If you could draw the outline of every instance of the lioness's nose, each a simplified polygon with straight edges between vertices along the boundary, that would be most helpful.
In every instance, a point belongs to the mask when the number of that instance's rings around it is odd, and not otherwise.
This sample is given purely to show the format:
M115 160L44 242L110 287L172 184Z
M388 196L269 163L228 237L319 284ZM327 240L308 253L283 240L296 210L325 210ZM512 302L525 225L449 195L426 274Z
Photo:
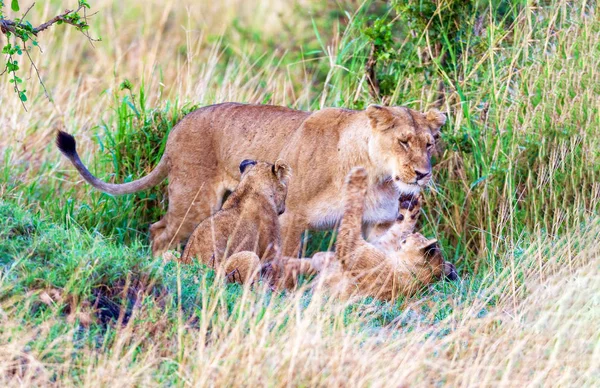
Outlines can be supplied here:
M420 172L422 171L415 170L416 178L417 181L422 179L429 175L430 173L430 171L424 172Z

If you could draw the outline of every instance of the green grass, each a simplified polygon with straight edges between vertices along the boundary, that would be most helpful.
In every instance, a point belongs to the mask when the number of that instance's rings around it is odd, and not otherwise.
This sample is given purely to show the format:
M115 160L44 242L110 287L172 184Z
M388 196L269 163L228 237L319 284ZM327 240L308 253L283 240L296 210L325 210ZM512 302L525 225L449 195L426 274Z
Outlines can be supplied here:
M522 1L448 2L441 15L423 1L367 2L359 10L347 4L320 3L297 9L274 35L265 24L236 18L231 28L201 37L197 46L181 31L165 27L164 46L176 51L157 60L161 68L132 81L132 89L107 89L80 99L102 102L103 111L87 110L91 121L83 120L76 100L63 98L57 85L57 105L48 110L39 100L29 116L3 108L0 117L7 123L20 122L18 130L0 129L9 141L22 131L25 141L0 142L0 348L1 382L109 385L120 375L122 385L193 385L286 382L292 385L334 385L340 375L357 384L381 385L390 376L419 385L491 385L510 382L522 386L534 376L541 385L593 385L597 339L598 283L597 250L600 191L600 25L594 3L555 0L535 7ZM58 121L76 135L83 160L99 178L116 182L130 181L148 173L160 159L169 131L189 110L223 100L281 104L303 109L339 106L361 109L371 102L404 105L424 110L436 103L440 81L444 83L442 110L449 114L434 168L434 183L426 192L421 228L425 235L438 237L447 259L457 264L461 283L440 282L410 298L384 303L366 299L347 305L306 289L293 293L274 294L260 285L253 289L220 283L214 272L198 264L186 266L150 259L148 225L163 216L167 205L166 182L144 193L115 197L97 192L83 183L52 145L54 110L72 105ZM365 80L365 69L372 43L377 44L380 95L373 96ZM307 239L307 254L332 248L333 231L311 233ZM201 82L198 92L162 92L181 77L184 83ZM107 45L116 52L130 46L115 39L137 35L127 27ZM64 95L71 95L77 72L66 72ZM189 57L195 63L175 73L169 65ZM173 24L189 23L176 9ZM199 77L192 74L200 61L204 66ZM137 67L127 55L123 67ZM156 40L144 29L143 42ZM143 24L140 3L133 6ZM114 62L100 60L106 71ZM90 66L83 55L79 66Z
M10 203L0 202L0 216L5 221L0 228L0 263L2 274L1 298L16 297L51 290L59 290L64 300L77 300L92 303L107 303L109 308L115 306L117 313L105 318L117 320L122 306L129 312L136 298L135 293L140 292L149 298L171 304L173 308L180 307L190 315L200 307L204 292L214 293L215 289L224 289L227 310L231 311L237 299L241 296L243 287L237 284L226 284L216 280L216 272L200 263L181 265L173 261L166 263L161 259L150 259L146 245L137 242L127 246L108 240L97 233L92 233L78 226L64 227L38 217ZM376 303L384 309L381 316L399 314L403 299L393 303ZM461 287L450 283L440 283L432 289L434 293L452 293ZM267 299L277 300L286 296L269 292ZM368 297L363 303L370 304L375 302ZM106 315L115 312L107 311L102 313ZM104 302L98 302L98 298L104 298ZM37 305L31 311L37 311ZM310 299L310 292L305 296Z
M148 381L154 384L183 384L186 379L180 375L182 361L190 367L194 365L190 358L199 345L192 339L198 334L209 348L214 341L216 359L230 360L218 348L225 345L231 350L247 347L243 335L256 336L256 329L269 337L264 346L279 346L277 340L299 330L307 335L311 325L316 325L327 336L346 335L355 340L361 338L369 350L371 339L383 338L399 350L415 341L417 346L463 338L461 324L482 330L475 325L502 327L507 317L498 316L497 307L507 308L506 302L518 297L528 306L527 297L536 294L532 276L538 274L535 264L538 250L547 261L544 273L566 274L562 252L577 252L569 265L578 269L597 256L598 222L589 223L569 238L527 249L513 263L520 271L516 273L507 268L497 268L495 278L463 274L463 281L458 283L440 283L408 300L402 298L392 303L375 301L369 298L344 304L307 290L292 294L274 294L259 285L252 289L217 281L214 272L199 264L184 266L171 262L167 264L149 259L146 248L142 244L122 245L77 226L63 227L6 202L0 202L0 215L5 222L0 227L0 301L4 315L0 343L8 355L14 346L24 346L50 375L49 379L71 384L92 383L89 367L99 366L124 368L123 373L133 373L132 381L142 381L135 377L137 368L151 367L153 372ZM33 381L47 381L45 375L31 376L32 366L25 362L24 376ZM15 371L5 356L0 365L10 375ZM596 288L590 286L591 302L597 299ZM542 290L554 283L541 282ZM303 323L298 327L297 319L309 319ZM544 326L551 323L544 317ZM96 312L89 318L92 309Z
M217 280L215 272L201 264L181 265L174 262L163 263L161 259L153 260L148 257L147 247L137 242L127 246L107 240L99 234L74 225L67 227L58 225L2 200L0 204L0 216L4 221L0 227L0 300L3 304L3 311L27 323L23 329L38 325L46 325L47 329L37 337L28 341L28 347L41 354L39 361L45 363L66 363L60 344L68 338L69 344L77 349L105 352L118 347L120 326L159 325L167 331L174 330L183 320L193 329L202 319L225 330L230 325L254 325L272 315L287 314L289 300L285 294L272 293L260 284L250 291L237 284L228 284ZM368 298L344 308L342 325L350 326L360 318L364 332L380 329L390 325L399 328L413 326L415 318L403 315L403 300L385 304ZM421 296L432 296L432 300L443 306L444 293L457 293L461 285L439 284L430 293L424 290ZM430 316L428 307L423 307L419 320L424 324L434 324L448 316L453 309L447 306ZM69 373L73 383L82 382L86 365L77 365L84 355L75 353ZM299 297L298 309L305 310L313 298L322 298L304 290ZM286 332L288 319L278 323L277 331ZM330 315L330 323L335 325L338 318L325 309L322 316ZM255 321L248 321L247 310L251 306ZM139 350L143 352L145 348L142 343L130 345ZM165 374L159 379L166 378L173 382L180 381ZM82 317L94 310L91 321ZM169 362L158 369L169 370Z

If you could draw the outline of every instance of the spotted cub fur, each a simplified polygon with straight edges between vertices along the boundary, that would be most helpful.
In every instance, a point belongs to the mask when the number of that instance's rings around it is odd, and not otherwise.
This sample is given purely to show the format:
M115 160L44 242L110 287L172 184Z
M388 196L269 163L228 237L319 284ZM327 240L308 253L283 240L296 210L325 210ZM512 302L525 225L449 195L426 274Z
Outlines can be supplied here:
M337 240L335 254L325 253L316 254L311 263L312 267L319 270L319 276L325 287L332 292L346 297L356 294L374 297L385 300L391 300L401 295L411 295L422 286L430 284L445 275L452 280L457 278L456 269L451 263L444 261L436 239L429 239L418 233L413 233L420 210L418 198L401 199L399 204L400 210L398 219L387 232L372 243L366 242L361 233L362 218L364 210L364 203L367 187L367 172L362 168L354 168L347 177L344 189L345 209Z
M260 266L278 258L281 245L279 217L285 210L285 201L287 194L287 186L290 176L290 169L285 163L278 161L274 164L260 161L244 160L240 165L241 181L235 190L227 199L219 211L199 224L192 234L180 259L186 264L196 259L215 269L223 268L228 280L244 283L259 272Z

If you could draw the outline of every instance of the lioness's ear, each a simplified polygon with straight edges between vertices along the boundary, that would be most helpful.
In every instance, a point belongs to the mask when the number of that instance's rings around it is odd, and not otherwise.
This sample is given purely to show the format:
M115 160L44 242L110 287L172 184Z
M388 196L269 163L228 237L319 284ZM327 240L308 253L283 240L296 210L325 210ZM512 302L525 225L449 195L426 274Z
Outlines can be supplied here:
M372 104L367 107L366 113L370 121L371 127L374 129L385 130L389 128L393 125L394 120L394 116L387 107Z
M288 181L291 176L291 168L281 160L277 160L273 166L272 167L273 174L278 178L278 180L284 184L287 184Z
M244 172L248 167L249 166L253 166L257 164L258 163L254 160L246 159L242 161L239 166L240 172L242 175Z
M438 110L436 109L432 109L425 114L426 119L430 124L438 129L444 125L446 121L446 116Z
M424 255L426 259L430 259L432 257L439 251L439 247L437 241L437 239L431 239L427 241L419 248Z

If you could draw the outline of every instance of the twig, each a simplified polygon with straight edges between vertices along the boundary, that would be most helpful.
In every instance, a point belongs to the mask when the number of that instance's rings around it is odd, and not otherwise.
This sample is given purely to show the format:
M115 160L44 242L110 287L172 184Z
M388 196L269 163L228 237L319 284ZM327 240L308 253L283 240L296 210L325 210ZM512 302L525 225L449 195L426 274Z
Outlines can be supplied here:
M35 4L35 2L33 2L30 6L24 13L21 18L21 20L24 20L27 15L31 9L32 9Z
M27 25L6 19L0 19L0 31L5 34L8 32L12 33L16 33L16 28L18 27L26 30L36 36L41 32L47 29L54 24L60 21L66 24L72 25L81 30L90 41L98 41L90 37L88 33L84 32L83 27L87 26L87 16L85 12L85 7L80 5L75 11L67 9L62 13L32 29L30 29ZM73 13L77 13L84 8L84 18L85 24L79 24L66 17ZM25 12L24 17L33 6L33 5Z
M15 72L12 72L13 80L13 87L15 90L22 104L25 111L27 112L27 110L23 100L21 98L21 92L18 86L17 78ZM12 61L13 59L12 55L9 55L9 61Z
M86 30L81 29L82 34L88 38L88 40L92 46L93 47L95 47L93 43L94 41L98 41L101 39L93 39ZM83 10L84 17L83 18L85 22L85 25L88 25L88 21L87 8L84 7ZM95 14L89 15L92 16L97 13L93 13Z
M87 10L88 4L81 0L77 9L73 11L68 9L62 13L34 28L29 22L22 23L28 14L34 6L35 2L28 7L20 19L11 20L0 18L0 32L6 36L8 47L8 61L6 67L0 74L0 76L8 72L12 72L13 88L18 95L25 110L27 111L23 100L26 99L25 93L20 91L17 80L21 79L14 73L18 69L16 61L13 60L13 54L17 51L19 55L23 54L17 45L19 38L23 45L23 49L34 70L47 98L52 101L47 89L41 77L39 70L33 60L27 47L26 41L30 39L34 40L34 45L40 47L34 39L41 32L60 22L71 25L78 29L90 42L93 47L93 41L99 41L99 39L93 39L86 30L89 28ZM10 37L14 34L14 49L10 44ZM78 13L83 10L83 17ZM12 64L15 65L13 70ZM7 65L11 62L11 66Z
M52 100L41 77L38 69L31 57L29 51L26 46L24 40L22 39L23 44L23 48L26 53L29 60L32 66L35 70L37 77L41 85L48 100L52 101Z
M65 19L66 16L73 12L72 10L65 10L65 12L44 23L33 29L33 34L37 36L38 33L48 28L59 21L61 21L64 23L73 25L77 27L81 27L68 19ZM82 6L81 6L74 12L78 12L81 10Z

